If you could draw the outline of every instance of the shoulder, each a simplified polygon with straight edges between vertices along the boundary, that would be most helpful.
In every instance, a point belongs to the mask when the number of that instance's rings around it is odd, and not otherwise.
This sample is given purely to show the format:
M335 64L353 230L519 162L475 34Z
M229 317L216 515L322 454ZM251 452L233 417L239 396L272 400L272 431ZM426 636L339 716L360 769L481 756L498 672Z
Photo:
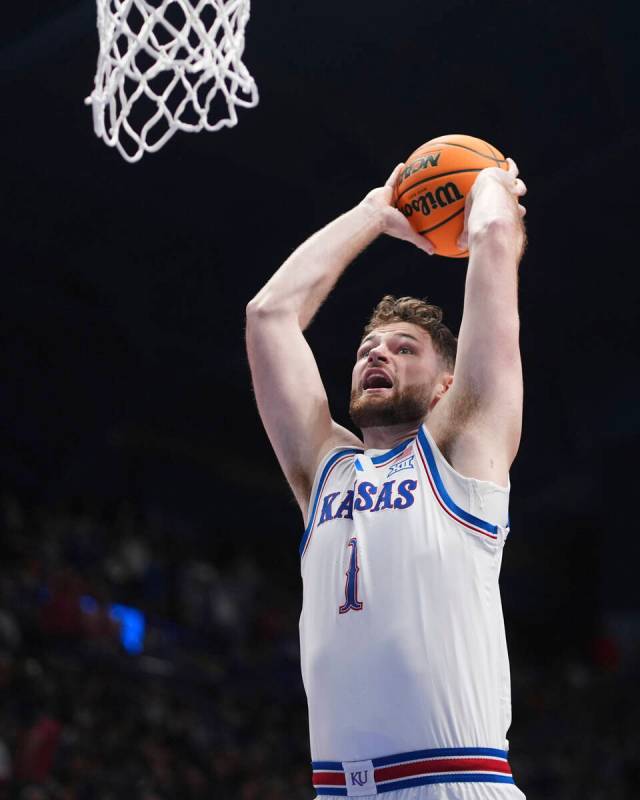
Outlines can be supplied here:
M312 511L311 507L320 490L330 476L338 470L343 469L347 466L351 468L353 464L353 456L363 452L363 443L352 433L334 422L331 436L318 453L313 473L305 477L304 485L295 494L305 522L306 522Z
M423 425L419 431L417 439L417 445L422 468L427 474L429 484L440 505L451 515L466 526L496 535L498 526L509 529L509 505L510 485L508 473L505 484L477 477L457 468L445 455L436 442L427 425Z
M509 471L515 454L512 447L506 445L502 437L496 433L496 421L493 414L486 413L480 404L471 396L456 394L452 390L432 409L425 421L425 425L438 449L452 468L462 475L480 480L490 481L502 487L507 486Z
M336 488L335 494L331 499L338 495L345 487L353 484L353 476L356 469L355 459L364 452L362 448L338 446L328 451L317 468L312 487L303 512L305 529L300 549L302 555L306 542L318 516L322 496Z

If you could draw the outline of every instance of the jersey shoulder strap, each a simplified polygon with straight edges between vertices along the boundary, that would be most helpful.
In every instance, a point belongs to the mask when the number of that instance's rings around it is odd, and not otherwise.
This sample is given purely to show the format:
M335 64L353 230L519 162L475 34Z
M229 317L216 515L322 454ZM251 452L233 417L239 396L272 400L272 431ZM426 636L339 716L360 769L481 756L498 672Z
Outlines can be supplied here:
M309 538L314 526L321 494L331 474L338 465L346 461L352 461L354 456L363 453L363 449L355 448L336 447L330 450L322 460L317 468L311 491L305 530L299 547L300 555L303 556L308 544Z
M505 488L491 481L464 476L454 469L438 448L427 427L423 424L418 432L417 443L420 458L433 492L440 503L444 505L446 510L456 515L463 521L470 522L497 534L497 528L501 528L507 533L509 526L509 503L510 483Z

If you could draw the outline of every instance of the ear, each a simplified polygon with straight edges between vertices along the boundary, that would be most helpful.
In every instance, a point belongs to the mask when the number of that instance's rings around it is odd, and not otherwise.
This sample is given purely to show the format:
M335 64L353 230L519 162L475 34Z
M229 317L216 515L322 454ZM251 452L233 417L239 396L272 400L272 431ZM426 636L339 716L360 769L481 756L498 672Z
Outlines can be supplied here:
M444 371L439 377L439 379L434 388L434 392L432 396L430 407L432 409L436 404L449 390L453 382L453 374Z

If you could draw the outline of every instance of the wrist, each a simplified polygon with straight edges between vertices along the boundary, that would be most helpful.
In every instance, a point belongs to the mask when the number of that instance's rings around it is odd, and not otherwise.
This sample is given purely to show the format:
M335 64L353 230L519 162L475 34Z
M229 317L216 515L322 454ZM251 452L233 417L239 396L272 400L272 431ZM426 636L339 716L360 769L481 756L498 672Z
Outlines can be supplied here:
M512 251L517 254L521 255L523 248L525 235L523 223L519 219L515 219L509 216L498 216L485 219L478 225L469 226L468 247L470 252L475 249L485 248L497 251Z
M367 195L356 207L362 215L363 222L372 232L376 237L386 232L386 222L388 206L381 206L379 202Z

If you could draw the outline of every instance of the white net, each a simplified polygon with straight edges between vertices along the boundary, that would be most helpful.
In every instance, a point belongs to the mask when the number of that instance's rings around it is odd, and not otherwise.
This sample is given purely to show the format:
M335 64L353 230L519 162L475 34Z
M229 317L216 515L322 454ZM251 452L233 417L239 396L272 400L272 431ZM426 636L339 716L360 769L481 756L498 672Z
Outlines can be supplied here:
M254 107L258 101L258 92L254 81L241 59L244 51L244 31L250 15L250 0L97 0L97 21L100 45L94 90L85 102L93 106L94 132L130 162L138 161L144 153L157 151L179 130L189 132L212 131L237 124L237 107Z

